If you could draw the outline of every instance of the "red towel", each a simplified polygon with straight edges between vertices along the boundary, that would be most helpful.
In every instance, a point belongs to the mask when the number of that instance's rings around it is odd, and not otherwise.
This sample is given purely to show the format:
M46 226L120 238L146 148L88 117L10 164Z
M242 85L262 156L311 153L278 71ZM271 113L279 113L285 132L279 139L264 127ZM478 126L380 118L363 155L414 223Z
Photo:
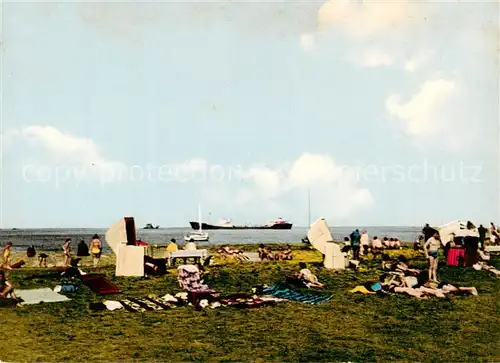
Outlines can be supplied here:
M107 294L115 294L121 292L119 288L115 285L108 281L104 276L100 275L87 274L82 276L82 280L85 285L90 288L93 292L104 295Z

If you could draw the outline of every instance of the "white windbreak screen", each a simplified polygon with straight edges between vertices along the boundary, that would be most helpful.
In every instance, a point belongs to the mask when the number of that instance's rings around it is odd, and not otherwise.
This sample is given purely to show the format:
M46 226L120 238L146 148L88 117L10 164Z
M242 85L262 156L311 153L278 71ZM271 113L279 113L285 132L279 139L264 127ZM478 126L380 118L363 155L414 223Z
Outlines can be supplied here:
M105 235L105 239L108 244L115 254L117 254L119 245L126 245L127 243L126 223L124 217L120 221L112 225L107 231Z
M312 224L310 228L307 236L312 245L319 251L323 254L325 254L326 248L326 243L333 240L332 236L330 232L327 224L324 218L320 218Z

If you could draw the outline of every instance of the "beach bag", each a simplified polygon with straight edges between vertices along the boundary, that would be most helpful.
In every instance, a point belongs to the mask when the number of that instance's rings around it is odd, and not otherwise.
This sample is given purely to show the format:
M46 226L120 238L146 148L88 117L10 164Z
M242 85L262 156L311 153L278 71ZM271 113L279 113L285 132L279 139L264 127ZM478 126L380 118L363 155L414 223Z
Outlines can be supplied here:
M382 290L382 286L380 282L375 282L377 283L372 284L370 287L372 291L377 292L381 290Z
M61 292L66 293L71 293L76 291L77 289L78 288L74 285L70 284L66 285L62 285L61 288Z

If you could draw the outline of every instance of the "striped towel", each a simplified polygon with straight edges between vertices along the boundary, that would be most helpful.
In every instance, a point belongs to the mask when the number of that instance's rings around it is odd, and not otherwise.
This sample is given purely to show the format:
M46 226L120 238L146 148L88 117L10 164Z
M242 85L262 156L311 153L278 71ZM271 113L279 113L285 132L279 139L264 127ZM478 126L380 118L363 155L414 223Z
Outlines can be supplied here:
M329 294L318 292L309 291L305 292L285 285L277 285L264 288L263 293L267 294L283 299L296 301L305 303L314 304L319 304L331 300L333 296Z

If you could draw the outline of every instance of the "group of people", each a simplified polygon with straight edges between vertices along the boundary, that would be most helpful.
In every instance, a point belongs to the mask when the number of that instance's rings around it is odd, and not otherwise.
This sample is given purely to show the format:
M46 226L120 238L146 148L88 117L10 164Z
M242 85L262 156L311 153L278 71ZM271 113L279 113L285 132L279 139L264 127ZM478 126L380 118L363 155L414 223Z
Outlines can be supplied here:
M99 236L96 234L94 234L91 239L90 243L87 245L84 240L80 241L77 247L77 257L83 257L92 256L93 262L93 266L96 267L98 266L102 253L102 243ZM71 266L72 256L71 242L72 242L71 238L66 238L64 243L62 247L63 251L63 266L67 267Z
M479 236L481 245L483 247L487 244L491 244L495 245L499 243L500 243L500 231L495 225L493 222L490 222L490 227L489 229L485 228L482 224L478 227ZM489 235L487 235L488 233L489 231Z
M92 256L94 267L97 267L102 253L102 244L98 235L95 234L88 245L83 240L78 244L77 251L77 256L80 257ZM12 269L11 255L13 244L10 240L2 249L2 260L1 269ZM71 238L66 238L62 246L63 254L63 266L66 267L70 266L72 258ZM42 252L38 254L39 267L47 267L48 254ZM34 246L27 247L26 254L28 258L34 258L36 255L36 250Z
M370 239L367 230L360 231L357 229L351 233L349 237L345 237L344 240L345 244L350 243L350 247L353 252L353 260L359 260L361 254L366 254L370 252L377 254L381 252L386 249L398 249L402 248L402 244L400 240L396 237L384 237L381 241L376 235L370 242Z
M292 251L290 243L283 247L279 247L277 252L273 253L270 247L264 245L260 243L258 251L259 257L261 261L267 260L270 261L277 261L292 260L293 258Z

